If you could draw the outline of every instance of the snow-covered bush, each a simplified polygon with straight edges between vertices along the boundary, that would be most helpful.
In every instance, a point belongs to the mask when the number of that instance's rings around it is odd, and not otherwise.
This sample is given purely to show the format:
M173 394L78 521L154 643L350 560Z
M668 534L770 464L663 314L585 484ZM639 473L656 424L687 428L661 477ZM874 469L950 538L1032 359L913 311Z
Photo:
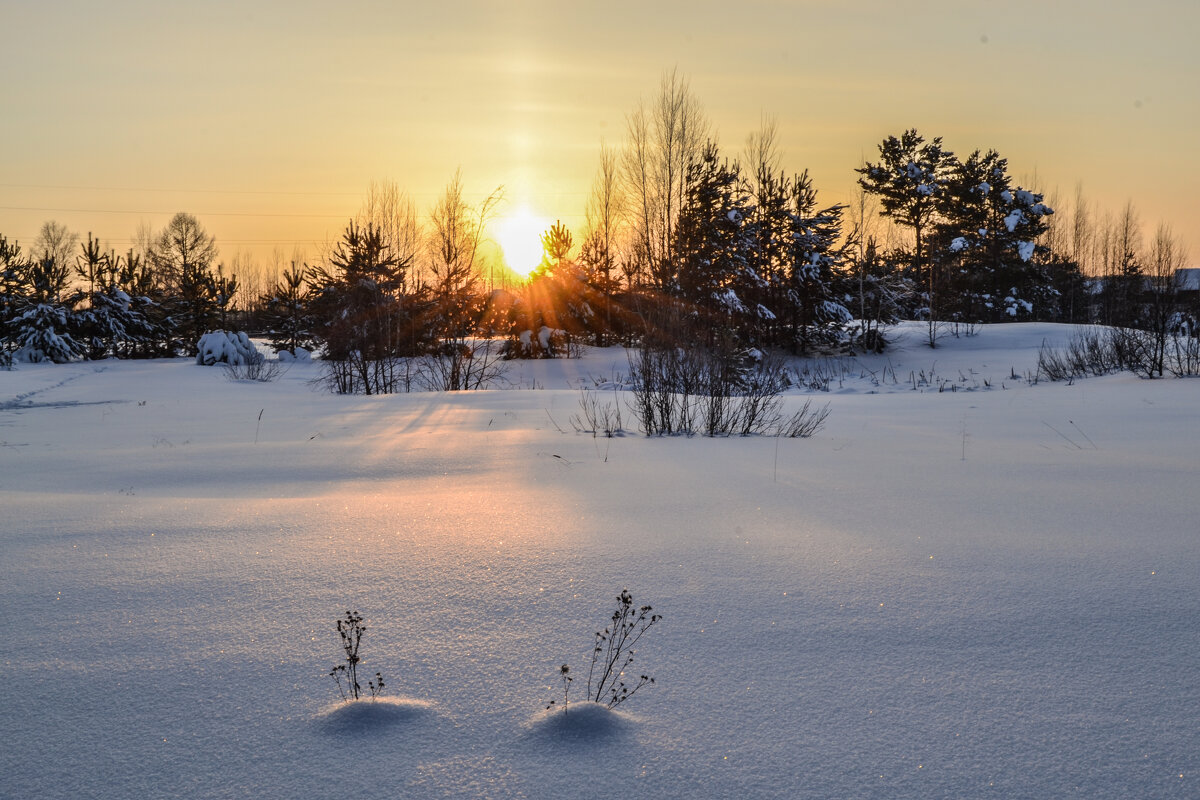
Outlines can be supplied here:
M245 332L214 331L205 334L198 340L196 361L198 365L210 366L219 363L225 363L235 365L247 364L260 362L263 358Z

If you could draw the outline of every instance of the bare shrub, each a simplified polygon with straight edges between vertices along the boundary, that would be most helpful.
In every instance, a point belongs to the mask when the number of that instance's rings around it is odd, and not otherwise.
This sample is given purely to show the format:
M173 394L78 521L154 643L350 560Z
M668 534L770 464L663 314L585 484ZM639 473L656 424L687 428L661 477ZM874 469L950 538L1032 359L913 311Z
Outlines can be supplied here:
M1124 329L1077 328L1064 347L1053 347L1044 342L1039 350L1038 363L1038 375L1052 381L1068 380L1089 376L1099 376L1120 371L1126 367L1127 362L1139 349Z
M507 366L502 357L501 346L487 339L465 341L447 348L441 353L421 359L415 377L418 387L428 391L452 391L491 389L502 381L507 370Z
M790 384L790 376L784 359L775 353L764 356L748 370L743 377L741 393L737 399L738 417L735 430L740 436L768 432L780 423L781 394Z
M415 373L412 359L391 357L373 359L364 357L358 350L347 354L345 358L324 360L321 374L312 383L338 394L354 394L377 395L407 392L412 390Z
M255 361L239 363L226 362L222 364L226 378L231 381L243 381L272 382L282 376L288 370L278 361L261 358Z
M811 398L806 400L800 410L778 424L777 435L786 438L807 438L816 434L823 426L830 413L830 407L828 403L819 408L813 408Z
M603 401L596 390L581 390L579 401L580 413L570 417L570 423L577 432L589 433L595 438L601 435L609 439L624 433L622 416L619 403Z
M1167 344L1165 363L1169 371L1176 377L1194 377L1200 375L1200 337L1197 333L1195 320L1188 319L1176 325Z
M790 374L782 358L769 355L747 365L745 356L727 351L708 352L691 348L645 348L630 357L633 399L631 408L645 435L700 434L712 437L719 436L763 434L795 436L794 430L807 430L808 413L801 419L783 419L781 394L791 383ZM829 412L827 407L813 429L807 435L813 435Z

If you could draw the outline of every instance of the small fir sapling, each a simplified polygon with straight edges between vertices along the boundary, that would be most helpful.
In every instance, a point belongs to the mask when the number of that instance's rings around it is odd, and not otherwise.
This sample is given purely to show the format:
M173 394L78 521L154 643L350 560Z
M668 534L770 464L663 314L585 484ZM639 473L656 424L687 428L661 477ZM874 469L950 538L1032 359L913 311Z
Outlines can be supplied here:
M345 663L339 663L332 668L329 674L335 681L343 700L358 700L362 695L362 688L358 681L357 670L361 660L358 654L362 636L367 631L362 617L357 611L347 611L344 618L337 620L336 625L345 657ZM374 679L368 679L368 689L373 700L382 694L385 684L380 672L376 672ZM344 676L348 685L343 686L342 680Z
M644 634L661 619L661 615L653 613L652 606L635 607L630 592L625 588L617 598L617 607L610 619L611 624L602 631L596 632L588 679L587 700L614 708L632 696L645 685L655 683L655 678L641 673L632 687L624 681L626 671L634 662L635 646ZM566 713L571 678L568 665L564 664L560 669L564 691L563 709ZM552 700L546 709L557 705Z

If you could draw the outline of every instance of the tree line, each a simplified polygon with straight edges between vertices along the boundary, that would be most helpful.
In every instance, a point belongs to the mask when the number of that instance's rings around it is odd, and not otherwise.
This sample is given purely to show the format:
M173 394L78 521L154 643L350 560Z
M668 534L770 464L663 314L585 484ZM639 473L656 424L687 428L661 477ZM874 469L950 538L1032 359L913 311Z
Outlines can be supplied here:
M202 333L232 326L264 335L281 351L322 350L337 391L395 391L407 358L431 357L444 372L444 388L469 388L486 375L493 358L564 356L580 343L664 346L686 342L727 353L883 350L887 326L901 319L927 319L930 346L950 327L1011 320L1098 322L1120 326L1177 325L1187 317L1174 277L1187 258L1170 229L1160 227L1149 248L1142 246L1136 211L1098 220L1078 191L1069 215L1057 213L1042 192L1018 184L999 152L977 150L960 159L941 142L909 129L878 144L878 157L857 169L859 193L851 204L822 204L807 172L784 171L774 123L766 122L734 157L723 152L688 82L673 72L664 74L656 97L631 111L622 148L602 147L580 241L560 222L544 233L542 264L520 286L499 286L487 280L486 231L501 199L501 189L476 204L467 203L457 174L422 224L410 199L393 183L372 184L361 209L316 262L294 261L271 285L249 295L216 259L217 243L194 216L182 212L137 251L107 252L89 235L83 243L57 224L48 222L29 254L0 236L0 358L63 361L79 358L191 355Z

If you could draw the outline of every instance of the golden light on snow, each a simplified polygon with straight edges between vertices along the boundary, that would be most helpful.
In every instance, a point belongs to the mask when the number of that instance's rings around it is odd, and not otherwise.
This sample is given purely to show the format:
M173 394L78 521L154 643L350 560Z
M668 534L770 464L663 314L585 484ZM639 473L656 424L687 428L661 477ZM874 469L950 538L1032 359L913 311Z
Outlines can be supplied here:
M516 210L500 219L496 226L496 237L509 267L521 275L526 275L538 266L542 257L541 235L551 227L552 223L546 218L537 215L526 205L521 205Z

